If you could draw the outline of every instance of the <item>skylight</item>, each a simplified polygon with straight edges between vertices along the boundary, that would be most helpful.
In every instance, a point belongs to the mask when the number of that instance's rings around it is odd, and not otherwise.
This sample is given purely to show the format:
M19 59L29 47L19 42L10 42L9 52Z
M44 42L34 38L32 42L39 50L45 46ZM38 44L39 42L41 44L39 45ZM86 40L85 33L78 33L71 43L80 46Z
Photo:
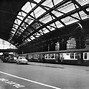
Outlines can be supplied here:
M26 15L26 13L25 13L22 11L18 13L17 18L21 19L22 21Z
M46 16L40 19L40 20L42 23L46 23L52 20L52 17L50 15L46 15Z
M22 7L22 10L28 13L32 8L30 4L32 3L28 2Z
M88 4L89 4L89 0L75 0L82 6Z
M2 39L0 39L0 49L17 49L15 46L8 42Z
M85 5L89 4L89 0L75 0L76 2L76 3L71 0L67 1L68 0L36 0L32 1L32 0L31 1L29 0L21 9L16 17L16 18L13 25L11 33L13 34L11 38L13 39L13 37L17 39L18 41L19 37L22 37L22 40L27 39L29 40L30 38L30 41L36 39L36 37L40 37L40 36L45 34L49 32L57 29L58 27L58 29L65 26L88 18L88 15L85 13L88 11L89 11L89 7L85 7ZM18 39L16 35L18 34ZM86 10L86 12L85 11L83 10ZM19 41L18 42L19 44Z
M38 7L38 8L34 10L34 11L36 18L37 18L43 14L45 12L47 12L45 10L40 7Z
M46 0L42 5L52 8L53 6L52 0Z
M67 25L71 24L78 21L78 20L75 19L68 16L68 17L62 19L63 22Z

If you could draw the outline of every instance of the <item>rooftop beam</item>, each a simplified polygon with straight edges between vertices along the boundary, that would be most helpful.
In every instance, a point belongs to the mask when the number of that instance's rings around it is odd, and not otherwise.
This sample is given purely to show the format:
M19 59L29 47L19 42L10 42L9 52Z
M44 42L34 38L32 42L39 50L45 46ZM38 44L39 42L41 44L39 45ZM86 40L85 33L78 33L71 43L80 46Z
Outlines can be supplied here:
M37 5L33 8L32 9L26 16L20 24L15 33L16 34L18 30L21 26L27 17L39 6ZM42 0L38 3L42 4L45 0ZM29 0L29 2L32 2L34 0ZM12 36L12 38L13 38L13 37Z
M82 9L85 9L89 7L89 4L82 6L82 8L78 8L77 10L72 10L74 11L69 12L64 15L57 17L57 19L52 19L54 20L50 21L39 28L37 29L32 33L24 39L24 40L35 33L36 32L45 27L48 25L49 25L55 22L59 19L61 19L71 15L77 12L82 11Z

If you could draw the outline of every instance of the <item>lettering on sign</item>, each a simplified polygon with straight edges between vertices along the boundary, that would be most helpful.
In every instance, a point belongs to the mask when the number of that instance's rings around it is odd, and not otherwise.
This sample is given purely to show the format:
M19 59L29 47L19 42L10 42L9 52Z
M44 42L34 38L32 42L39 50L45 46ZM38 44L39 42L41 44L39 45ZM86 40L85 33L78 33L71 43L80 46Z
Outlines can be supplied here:
M0 78L0 82L1 81L5 83L13 86L17 88L20 88L25 87L25 86L17 83L4 78Z

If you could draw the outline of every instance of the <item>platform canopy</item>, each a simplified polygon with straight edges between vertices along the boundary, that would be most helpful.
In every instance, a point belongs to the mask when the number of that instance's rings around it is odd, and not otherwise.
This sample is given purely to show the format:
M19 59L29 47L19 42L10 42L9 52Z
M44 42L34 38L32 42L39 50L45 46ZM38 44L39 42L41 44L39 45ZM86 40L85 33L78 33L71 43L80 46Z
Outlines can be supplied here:
M6 14L3 16L0 16L0 33L1 31L0 35L11 43L18 47L19 47L40 37L43 35L53 31L57 29L60 30L60 28L65 27L69 25L74 23L83 21L84 20L89 18L89 0L16 0L9 2L8 2L2 0L3 3L1 3L2 7L4 8L0 9L0 13L4 13L0 15ZM5 5L5 4L9 4L5 7L4 7ZM5 16L6 20L4 21L3 22ZM4 11L4 9L2 9L5 8L6 11ZM4 35L4 32L6 34ZM6 3L5 3L3 2L7 2ZM3 17L3 19L1 18ZM8 15L9 14L11 15Z

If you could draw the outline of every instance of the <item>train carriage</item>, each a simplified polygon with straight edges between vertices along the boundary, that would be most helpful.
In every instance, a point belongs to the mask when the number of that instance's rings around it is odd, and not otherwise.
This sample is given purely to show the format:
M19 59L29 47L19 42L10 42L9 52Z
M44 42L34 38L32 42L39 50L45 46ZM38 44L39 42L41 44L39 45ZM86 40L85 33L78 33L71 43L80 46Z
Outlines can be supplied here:
M80 61L81 57L81 53L75 52L77 53L73 52L71 53L60 53L60 59L61 63L65 63L76 64L81 64L81 59Z
M44 55L44 60L47 61L56 61L58 54L56 53L47 53L45 54Z
M26 54L27 56L28 61L43 62L48 62L61 63L76 64L83 65L85 62L85 64L89 64L89 50L87 49L76 49L72 50L73 49L69 50L65 50L55 51L41 52L29 53Z
M29 62L30 60L30 63L33 59L33 58L32 54L27 54L27 57L26 57Z

